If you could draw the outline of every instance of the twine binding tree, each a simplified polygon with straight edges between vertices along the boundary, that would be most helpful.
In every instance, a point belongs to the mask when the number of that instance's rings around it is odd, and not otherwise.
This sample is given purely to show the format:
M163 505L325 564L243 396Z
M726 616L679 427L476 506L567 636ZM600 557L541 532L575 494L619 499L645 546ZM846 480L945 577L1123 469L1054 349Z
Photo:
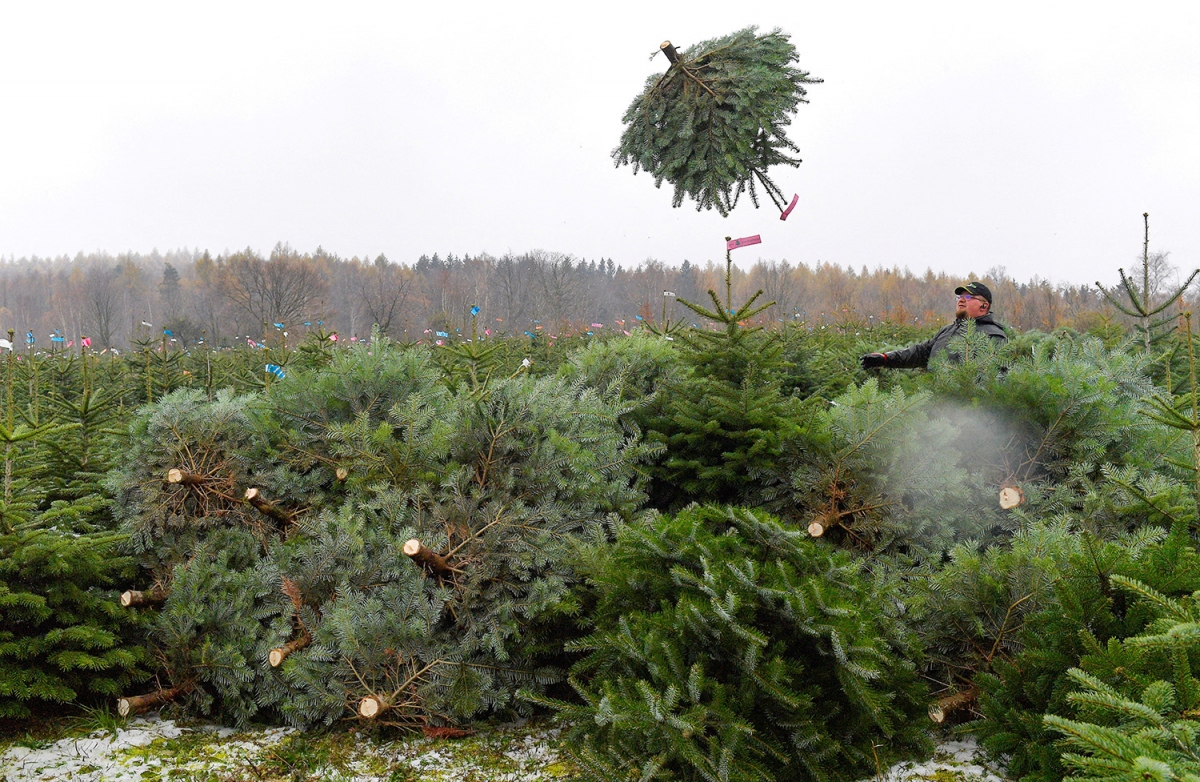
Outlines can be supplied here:
M659 188L664 180L674 185L673 207L680 207L686 194L696 201L698 210L715 208L726 217L746 190L757 208L760 186L786 219L796 201L785 207L786 196L766 172L773 165L799 166L798 147L786 137L785 127L801 102L806 102L804 85L822 82L792 65L799 57L788 36L777 30L759 36L752 26L727 36L699 43L680 54L668 40L659 47L672 63L666 74L649 78L644 92L635 99L622 118L626 128L612 157L618 167L624 164L652 173Z

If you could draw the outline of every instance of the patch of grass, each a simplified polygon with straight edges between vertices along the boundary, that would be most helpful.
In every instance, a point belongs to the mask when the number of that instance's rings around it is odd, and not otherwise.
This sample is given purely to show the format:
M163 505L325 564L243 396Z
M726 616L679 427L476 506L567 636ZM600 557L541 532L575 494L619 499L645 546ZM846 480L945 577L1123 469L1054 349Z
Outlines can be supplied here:
M107 706L93 707L84 706L81 713L67 719L68 729L73 733L88 735L99 732L103 733L115 738L119 729L125 727L127 721Z
M261 760L256 766L260 772L267 776L293 780L305 780L318 768L325 764L328 754L327 750L320 746L319 736L308 734L294 734L264 751Z

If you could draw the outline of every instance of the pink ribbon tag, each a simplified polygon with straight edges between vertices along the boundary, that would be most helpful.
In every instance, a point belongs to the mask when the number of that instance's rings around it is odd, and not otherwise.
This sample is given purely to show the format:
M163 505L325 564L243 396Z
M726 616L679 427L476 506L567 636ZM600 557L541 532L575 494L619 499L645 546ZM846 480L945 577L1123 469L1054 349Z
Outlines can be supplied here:
M727 250L731 250L746 246L753 245L761 243L761 235L754 235L752 236L729 240L727 243Z
M798 203L798 194L795 194L788 207L781 213L780 220L784 222Z

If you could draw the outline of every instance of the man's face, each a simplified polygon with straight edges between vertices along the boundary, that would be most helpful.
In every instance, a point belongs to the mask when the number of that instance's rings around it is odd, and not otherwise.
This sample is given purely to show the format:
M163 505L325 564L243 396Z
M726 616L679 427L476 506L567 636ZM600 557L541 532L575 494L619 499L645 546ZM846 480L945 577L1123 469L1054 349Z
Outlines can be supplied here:
M957 296L956 311L956 318L977 318L987 313L989 305L985 298L964 293Z

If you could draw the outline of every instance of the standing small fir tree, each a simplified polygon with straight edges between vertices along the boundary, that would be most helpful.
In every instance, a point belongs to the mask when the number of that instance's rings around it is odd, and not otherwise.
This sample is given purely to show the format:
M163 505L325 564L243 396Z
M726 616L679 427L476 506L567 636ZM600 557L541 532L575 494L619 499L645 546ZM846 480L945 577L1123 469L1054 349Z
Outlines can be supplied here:
M1123 268L1118 270L1121 280L1121 287L1128 301L1123 301L1097 281L1096 285L1104 297L1120 311L1137 320L1135 328L1141 338L1145 352L1149 354L1155 344L1173 330L1166 327L1176 319L1172 316L1155 319L1171 305L1180 298L1200 272L1200 268L1193 271L1186 281L1176 288L1159 303L1151 303L1155 293L1155 286L1151 279L1153 259L1149 252L1148 213L1144 213L1144 239L1140 288L1125 273Z
M656 188L665 180L674 186L673 207L679 207L686 195L694 198L698 210L715 208L726 217L746 190L757 207L759 186L783 212L784 193L766 173L772 165L799 166L798 147L786 137L785 127L801 102L805 102L805 85L821 82L793 65L799 57L788 36L777 30L758 36L753 27L695 45L680 53L667 41L660 48L672 63L666 74L650 77L643 93L630 105L622 119L626 127L612 156L617 166L630 164L636 173L643 169L655 177Z
M791 401L781 394L779 375L783 365L779 340L758 327L747 327L744 323L774 304L756 305L761 289L735 309L731 301L732 262L727 250L724 303L713 289L708 292L713 305L709 308L681 299L680 303L719 326L717 331L694 329L679 333L684 345L683 360L692 371L670 387L662 415L650 421L648 438L667 445L666 457L653 471L655 483L651 493L654 504L661 508L679 508L693 501L736 503L744 501L756 475L768 469L778 457L785 439L796 431Z

